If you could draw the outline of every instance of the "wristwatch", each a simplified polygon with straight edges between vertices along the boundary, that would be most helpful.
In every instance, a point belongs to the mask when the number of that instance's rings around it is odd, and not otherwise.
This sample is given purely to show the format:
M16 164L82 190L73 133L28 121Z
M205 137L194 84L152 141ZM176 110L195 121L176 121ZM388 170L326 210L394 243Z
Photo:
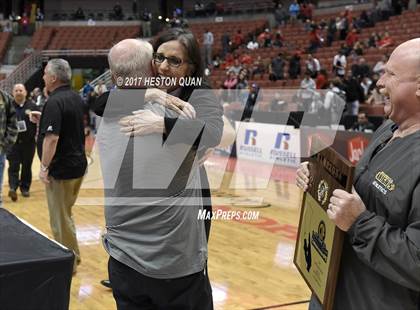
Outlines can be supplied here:
M41 166L40 167L42 172L44 172L48 171L49 168L46 166L44 166L41 162Z

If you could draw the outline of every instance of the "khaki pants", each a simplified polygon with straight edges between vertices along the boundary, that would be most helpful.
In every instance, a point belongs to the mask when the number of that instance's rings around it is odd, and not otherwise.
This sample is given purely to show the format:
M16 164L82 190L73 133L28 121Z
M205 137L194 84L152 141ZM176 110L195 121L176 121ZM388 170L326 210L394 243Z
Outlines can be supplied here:
M50 177L50 183L46 185L46 192L50 219L50 223L54 239L68 248L74 251L75 257L73 272L75 272L78 264L80 263L80 253L77 240L75 227L72 215L72 208L76 201L82 181L83 177L75 179L63 180L58 180Z

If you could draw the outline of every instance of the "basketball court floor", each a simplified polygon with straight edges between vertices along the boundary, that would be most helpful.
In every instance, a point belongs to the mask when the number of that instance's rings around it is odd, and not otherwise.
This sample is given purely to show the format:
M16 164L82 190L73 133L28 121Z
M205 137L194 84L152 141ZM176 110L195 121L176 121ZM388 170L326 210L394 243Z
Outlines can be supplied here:
M295 168L274 167L268 185L261 176L261 170L272 168L256 162L241 162L240 170L234 161L230 161L224 174L223 158L215 155L205 162L211 184L223 180L221 188L213 190L213 209L221 211L239 211L246 219L220 219L212 221L211 234L209 244L209 274L212 286L215 309L224 310L249 309L277 309L300 310L307 309L310 292L293 263L293 257L302 193L294 184ZM82 262L72 280L70 310L110 310L116 308L111 291L100 284L100 280L107 278L107 264L108 256L101 245L101 235L104 228L103 191L99 188L101 184L98 161L95 154L91 154L89 170L74 210L74 216L81 253ZM4 207L51 237L49 219L44 187L38 179L39 163L36 156L33 167L34 179L30 198L20 198L13 204L7 196L8 187L6 170L3 189ZM243 189L232 189L232 184Z

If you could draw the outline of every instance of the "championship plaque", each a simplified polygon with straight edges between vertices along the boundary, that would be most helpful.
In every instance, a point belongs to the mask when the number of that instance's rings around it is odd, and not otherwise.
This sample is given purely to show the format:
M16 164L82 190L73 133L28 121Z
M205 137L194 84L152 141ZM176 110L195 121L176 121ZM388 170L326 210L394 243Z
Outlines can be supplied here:
M328 218L327 211L330 198L334 189L341 189L351 192L354 167L345 159L330 147L320 148L321 140L313 138L311 150L322 150L311 157L309 163L310 179L308 189L303 196L298 233L294 258L294 263L309 287L323 306L323 310L332 310L334 303L335 289L340 263L344 233Z

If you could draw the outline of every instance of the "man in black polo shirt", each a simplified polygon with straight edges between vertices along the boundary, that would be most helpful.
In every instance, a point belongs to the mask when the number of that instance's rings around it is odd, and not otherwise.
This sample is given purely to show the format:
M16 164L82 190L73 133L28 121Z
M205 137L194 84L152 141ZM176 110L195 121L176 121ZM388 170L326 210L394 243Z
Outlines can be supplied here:
M67 61L62 59L51 59L45 68L43 77L47 90L50 94L49 98L42 111L38 141L38 152L41 159L41 170L39 176L40 180L45 183L52 232L56 240L74 251L76 256L73 272L76 272L76 267L80 262L80 256L72 214L72 209L77 197L87 165L85 154L85 140L83 118L83 103L81 98L78 94L71 90L69 84L71 80L71 69Z
M378 310L417 310L419 305L420 287L420 63L420 38L404 42L394 50L385 67L385 72L377 83L380 90L386 97L384 112L389 119L376 131L356 168L353 194L338 189L333 192L327 212L330 219L342 230L346 232L335 296L334 310L357 310L361 309ZM307 161L297 171L297 183L300 188L307 190L309 173ZM316 298L311 299L310 310L322 309Z
M30 188L32 180L32 164L35 151L35 145L36 125L29 121L29 112L38 110L36 106L32 101L26 99L27 93L25 86L22 84L15 84L13 88L13 102L17 118L18 135L16 143L12 147L7 156L9 162L8 175L9 185L10 189L8 195L13 201L17 200L17 189L19 186L23 197L29 197L30 193Z

